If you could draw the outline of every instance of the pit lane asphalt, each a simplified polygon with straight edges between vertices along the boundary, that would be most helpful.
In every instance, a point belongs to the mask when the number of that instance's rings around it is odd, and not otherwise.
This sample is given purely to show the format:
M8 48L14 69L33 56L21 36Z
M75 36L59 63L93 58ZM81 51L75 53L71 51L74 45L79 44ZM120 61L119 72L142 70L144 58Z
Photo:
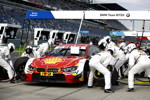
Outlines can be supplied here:
M104 93L103 89L101 87L87 88L86 84L47 84L37 83L21 82L13 84L14 83L4 82L0 82L0 100L150 100L150 87L148 86L135 86L135 92L126 92L127 86L127 85L120 84L119 86L113 86L113 90L115 90L115 93Z
M7 82L0 82L0 100L150 100L150 86L135 86L135 92L126 92L127 86L128 85L121 84L118 86L114 86L112 87L115 92L116 93L104 93L103 89L101 87L87 88L87 84L49 84L43 83L45 84L39 83L35 83L23 82L15 83L15 84ZM14 62L17 58L17 53L15 53L12 56Z

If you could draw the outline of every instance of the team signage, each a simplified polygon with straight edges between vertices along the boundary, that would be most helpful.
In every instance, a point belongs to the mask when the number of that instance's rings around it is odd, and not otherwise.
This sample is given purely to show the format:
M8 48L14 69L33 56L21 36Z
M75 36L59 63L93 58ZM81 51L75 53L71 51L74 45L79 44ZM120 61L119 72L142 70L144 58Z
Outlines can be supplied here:
M26 19L82 19L83 17L83 11L27 11L26 14Z
M116 31L112 31L111 33L110 31L110 36L143 36L141 35L148 37L150 37L150 31L145 31L144 33L141 31L119 31L121 32Z
M81 30L80 33L86 33L84 34L88 33L86 34L91 33L87 30Z
M27 11L26 14L26 18L29 19L55 19L53 15L50 11Z
M123 20L121 19L136 20L150 20L150 12L148 11L72 11L68 10L70 11L27 11L26 14L26 18L29 19L119 19Z
M150 20L150 12L148 11L85 11L85 19L122 19L120 20L124 19L128 19L131 20L129 19L142 20Z

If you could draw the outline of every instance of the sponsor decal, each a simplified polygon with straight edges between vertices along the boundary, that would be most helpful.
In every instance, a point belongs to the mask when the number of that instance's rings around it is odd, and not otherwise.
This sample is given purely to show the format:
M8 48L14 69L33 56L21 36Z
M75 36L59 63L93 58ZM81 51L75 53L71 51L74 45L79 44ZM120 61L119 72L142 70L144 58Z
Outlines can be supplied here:
M46 64L55 64L59 62L62 62L62 59L60 58L47 58L49 59L45 59L44 62Z

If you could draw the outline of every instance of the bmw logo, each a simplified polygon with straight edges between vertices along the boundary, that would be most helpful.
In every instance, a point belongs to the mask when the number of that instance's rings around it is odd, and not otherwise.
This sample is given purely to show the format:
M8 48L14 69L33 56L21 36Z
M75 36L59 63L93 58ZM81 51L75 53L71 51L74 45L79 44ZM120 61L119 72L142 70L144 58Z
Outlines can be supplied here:
M129 17L130 17L130 13L127 13L126 16Z

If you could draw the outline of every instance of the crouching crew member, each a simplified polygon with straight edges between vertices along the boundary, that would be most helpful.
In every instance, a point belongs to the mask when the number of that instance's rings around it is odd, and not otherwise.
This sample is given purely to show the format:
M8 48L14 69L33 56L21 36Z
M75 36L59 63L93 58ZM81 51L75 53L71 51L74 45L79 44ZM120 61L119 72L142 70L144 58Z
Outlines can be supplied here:
M128 87L127 92L131 92L134 91L134 76L135 74L140 72L145 71L147 72L148 77L150 77L150 59L149 57L144 51L136 49L136 45L132 43L130 43L127 47L128 49L129 54L130 52L129 57L129 67L130 69L128 73Z
M108 64L109 66L110 62L113 58L112 53L113 55L113 51L111 50L107 50L109 51L104 51L97 54L93 56L92 57L89 62L90 70L91 68L88 81L88 88L94 87L93 86L93 79L95 71L97 70L103 74L105 79L105 87L104 92L107 93L113 93L112 89L111 88L111 72L106 68ZM101 43L99 46L100 49L103 50L105 49L106 45L106 43L102 42Z
M13 66L12 63L10 54L15 48L14 44L10 43L9 43L7 47L7 45L5 46L0 46L0 66L7 70L8 76L11 83L15 83L15 78L16 74Z

